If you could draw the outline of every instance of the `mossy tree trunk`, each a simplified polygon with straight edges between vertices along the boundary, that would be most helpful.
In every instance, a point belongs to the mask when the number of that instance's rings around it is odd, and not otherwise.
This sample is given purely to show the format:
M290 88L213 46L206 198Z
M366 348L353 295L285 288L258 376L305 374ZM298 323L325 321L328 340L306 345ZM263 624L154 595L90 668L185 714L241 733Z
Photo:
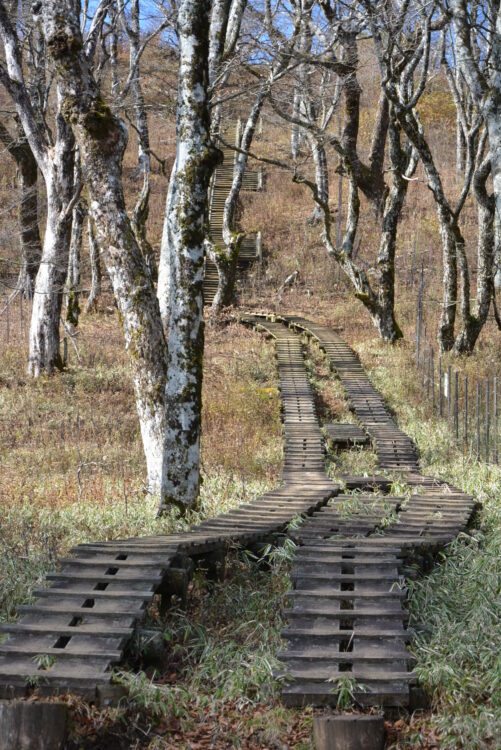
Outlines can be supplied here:
M60 352L60 320L64 289L67 274L72 223L72 211L68 209L73 196L74 150L74 142L73 133L59 110L56 127L57 133L55 146L52 155L47 158L44 175L47 195L47 215L41 262L35 281L32 313L29 336L29 373L36 378L44 372L51 374L56 367L61 369L62 363ZM57 97L61 106L60 90Z
M208 18L211 0L182 0L178 12L179 59L176 163L167 205L169 276L168 329L168 376L165 394L165 441L161 512L171 503L183 508L196 505L200 484L200 445L204 334L202 285L203 281L205 224L208 188L211 175L222 155L211 142L207 95L208 73Z
M79 25L79 3L75 0L44 0L40 8L47 49L54 65L58 83L63 95L65 117L72 127L81 157L83 177L89 189L89 209L120 313L132 375L144 449L146 457L149 488L154 491L160 490L164 432L164 393L166 374L166 348L158 304L149 272L131 226L126 210L122 182L122 159L127 140L127 129L103 101L91 72L92 60L87 57Z
M476 312L472 314L470 296L470 282L467 259L463 251L459 257L459 270L461 281L460 309L462 326L455 340L454 349L459 354L473 352L478 337L487 319L494 290L495 219L495 202L494 195L488 194L486 185L491 169L490 155L476 169L473 181L474 192L478 205L478 224L477 277Z
M354 260L354 252L360 213L360 201L356 173L351 169L349 160L345 161L350 185L346 226L341 247L337 247L332 235L332 219L328 202L321 199L316 182L302 181L309 185L316 203L322 214L324 224L323 241L327 251L339 264L350 282L355 296L360 300L367 310L380 336L391 344L402 337L402 332L396 320L394 308L395 286L395 273L394 269L397 231L407 191L408 182L417 165L417 152L409 147L402 149L400 127L393 113L389 122L390 147L389 152L392 169L392 184L390 190L385 190L386 195L381 218L381 235L377 260L375 269L376 283L372 284L366 271Z
M80 310L81 253L84 221L87 214L87 205L85 199L80 196L73 210L70 245L65 295L66 297L66 320L72 329L76 329L78 325ZM81 177L81 167L78 149L75 152L74 185L74 189L80 189Z
M17 168L20 196L18 214L19 231L21 255L21 265L18 278L17 289L21 291L26 298L32 298L36 275L39 268L42 251L42 246L38 222L38 170L37 163L22 129L18 125L16 135L12 136L4 125L0 122L0 141L15 161Z

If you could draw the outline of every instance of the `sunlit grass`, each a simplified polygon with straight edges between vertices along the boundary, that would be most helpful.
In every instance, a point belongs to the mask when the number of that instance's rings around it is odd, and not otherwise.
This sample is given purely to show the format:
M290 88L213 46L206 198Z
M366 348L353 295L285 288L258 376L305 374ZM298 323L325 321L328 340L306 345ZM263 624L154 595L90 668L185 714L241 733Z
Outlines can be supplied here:
M427 406L420 397L420 385L404 347L387 348L375 341L358 349L370 368L373 381L381 390L396 413L401 427L414 438L420 451L423 472L450 482L474 496L482 505L473 529L454 540L440 557L440 563L424 578L410 583L410 600L411 624L418 634L413 644L413 650L417 658L416 673L433 698L432 724L441 734L440 748L445 750L499 748L501 733L501 560L501 470L498 466L488 465L462 453L450 437L444 420L429 417ZM397 747L415 747L402 741Z

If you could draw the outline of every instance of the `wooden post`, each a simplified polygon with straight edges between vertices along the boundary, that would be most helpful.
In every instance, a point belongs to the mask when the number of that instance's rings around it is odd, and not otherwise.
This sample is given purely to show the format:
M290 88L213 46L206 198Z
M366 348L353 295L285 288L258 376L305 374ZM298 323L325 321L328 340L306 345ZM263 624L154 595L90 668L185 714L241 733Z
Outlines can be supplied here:
M464 444L466 449L468 442L468 378L469 377L465 376L464 383L465 396L464 409Z
M497 376L495 375L493 379L493 441L494 461L497 465L498 461L498 413L497 390Z
M383 750L385 743L385 735L384 720L382 716L375 716L351 714L319 716L313 719L313 726L314 746L316 750Z
M443 386L442 363L442 359L440 354L438 359L439 381L439 416L442 417L443 415Z
M417 244L417 237L415 234L413 246L413 250L411 264L411 287L413 290L414 286L415 264L415 263Z
M421 340L422 314L423 290L423 284L424 280L423 273L423 267L421 273L421 277L420 284L418 292L417 309L416 336L416 365L419 369L420 356Z
M459 388L458 383L459 374L458 371L455 371L455 382L454 405L454 421L456 441L458 441L459 437L458 399L458 392Z
M481 383L477 382L476 391L476 454L477 462L480 458L480 399L481 389L480 384Z
M485 392L485 457L486 463L489 463L489 454L490 422L490 388L489 377L486 377Z

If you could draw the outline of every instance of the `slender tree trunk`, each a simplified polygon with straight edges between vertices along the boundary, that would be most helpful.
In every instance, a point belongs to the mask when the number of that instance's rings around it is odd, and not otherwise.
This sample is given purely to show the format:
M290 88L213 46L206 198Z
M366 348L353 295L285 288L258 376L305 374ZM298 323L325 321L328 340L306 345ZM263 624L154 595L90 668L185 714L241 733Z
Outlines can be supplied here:
M102 273L99 249L95 235L91 217L88 215L87 222L89 253L91 272L91 290L86 305L86 312L89 313L97 309L97 300L101 293Z
M79 290L81 274L80 270L83 229L84 220L87 213L87 206L84 199L80 198L75 206L73 210L69 256L66 283L66 319L70 326L75 329L77 328L80 314L80 306L79 302L80 294ZM75 148L74 189L77 189L81 182L81 170L80 159L78 149Z
M29 155L27 159L21 159L19 166L19 183L21 194L21 199L19 209L19 220L22 262L18 285L23 291L25 297L32 298L34 289L36 276L38 272L42 255L42 244L40 236L38 220L38 187L37 183L38 171L37 164L29 148Z
M138 170L143 176L143 185L134 209L132 220L132 227L153 281L158 281L158 272L153 249L147 238L147 223L149 210L151 163L149 129L144 96L141 84L139 63L137 61L140 45L140 9L139 0L132 0L131 7L131 25L127 29L130 47L130 67L136 69L131 84L131 91L135 114L138 149Z
M67 215L66 210L70 203L73 191L74 155L74 140L72 132L59 111L57 115L57 138L50 166L46 170L45 178L47 197L47 220L41 261L35 282L32 314L29 338L29 357L28 372L35 377L39 377L43 371L51 374L56 367L61 368L59 328L63 294L67 271L71 231L71 212ZM58 90L58 97L61 102L61 92Z
M477 264L477 289L476 314L472 314L470 300L470 283L467 260L463 246L458 256L458 262L461 281L461 302L460 306L462 327L456 338L454 348L457 353L471 353L474 349L478 337L487 319L493 294L493 287L495 240L495 230L494 226L495 206L494 196L488 196L486 184L491 168L489 157L477 169L473 181L474 191L478 204L478 241Z
M392 185L386 199L382 220L382 231L377 262L378 281L377 294L376 317L374 321L381 337L385 340L393 343L403 335L395 317L395 258L398 224L401 217L409 183L409 178L414 172L418 162L417 152L409 146L406 153L401 147L401 137L400 128L392 115L389 127L389 148L392 171Z
M466 141L460 117L458 115L456 119L456 171L461 174L463 174L466 166Z
M38 222L38 192L37 187L38 169L36 161L22 129L18 125L16 136L12 137L4 125L0 122L0 141L16 162L20 195L18 215L21 256L21 265L18 278L17 289L21 290L26 298L32 298L35 280L39 268L42 251Z
M173 266L173 257L172 253L174 246L174 241L172 235L172 227L170 218L174 209L174 205L178 186L176 180L177 164L175 160L172 168L168 186L161 244L160 258L158 270L158 277L157 292L163 328L167 336L170 313L171 301L171 274Z
M222 154L211 143L207 95L208 67L208 28L209 0L181 0L178 13L179 63L176 170L174 178L176 188L171 191L168 217L171 267L170 272L170 301L168 339L168 376L165 394L165 441L161 512L171 503L183 508L196 505L200 483L200 441L204 335L203 310L204 223L210 177Z
M103 101L92 75L83 49L79 24L78 3L65 0L43 0L43 24L48 51L54 64L58 81L63 94L65 115L71 123L80 152L84 179L89 187L89 208L120 313L132 374L143 443L147 465L149 489L159 491L163 458L164 394L166 371L166 347L157 301L149 273L131 227L125 205L122 182L122 159L127 140L127 129Z
M212 305L212 310L218 312L224 307L233 304L238 260L242 238L242 234L235 232L233 226L235 213L248 160L247 153L250 149L262 108L269 91L269 85L265 82L259 91L245 125L240 144L240 151L236 153L233 181L225 203L223 215L223 239L225 244L225 248L216 248L213 243L207 242L207 247L209 255L217 267L218 275L218 287Z
M458 247L464 246L464 240L458 224L458 220L451 209L444 192L441 178L428 144L424 137L422 127L418 120L414 111L401 110L395 103L397 115L402 129L419 154L427 180L428 186L434 198L442 243L443 273L443 301L438 333L438 342L442 352L449 351L454 347L454 333L457 308L457 255Z
M293 122L291 128L291 155L294 160L298 160L301 142L301 130L297 122ZM294 89L292 116L294 120L298 120L301 115L301 96L298 85Z
M315 181L317 186L318 194L323 202L328 201L329 191L329 185L327 159L324 146L314 137L308 132L308 139L310 143L315 170ZM316 222L320 220L322 215L321 209L317 206L315 206L313 217L313 221Z
M494 224L494 286L496 290L501 289L501 218L496 209L495 213Z

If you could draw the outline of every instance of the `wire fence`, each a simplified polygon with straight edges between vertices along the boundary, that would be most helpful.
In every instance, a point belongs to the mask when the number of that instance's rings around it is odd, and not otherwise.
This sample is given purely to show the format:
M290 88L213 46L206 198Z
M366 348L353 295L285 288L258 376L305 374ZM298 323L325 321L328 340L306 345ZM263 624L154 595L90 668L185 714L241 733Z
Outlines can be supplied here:
M15 295L11 295L0 302L0 340L8 345L14 341L25 340L28 335L32 311L32 299L27 300L22 293Z
M444 357L437 353L428 338L428 331L423 319L423 286L421 282L417 299L415 364L419 374L424 398L430 409L432 414L445 420L452 443L461 450L480 461L499 464L499 408L498 375L491 372L484 377L473 379L458 370Z

